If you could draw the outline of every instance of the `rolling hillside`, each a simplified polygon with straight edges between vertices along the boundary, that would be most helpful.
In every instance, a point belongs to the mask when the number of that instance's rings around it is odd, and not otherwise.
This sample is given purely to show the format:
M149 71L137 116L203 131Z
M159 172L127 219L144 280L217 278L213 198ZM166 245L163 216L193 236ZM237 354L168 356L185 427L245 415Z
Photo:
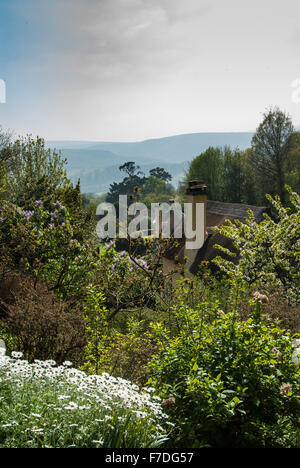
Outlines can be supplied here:
M106 142L76 141L48 141L47 146L61 151L62 155L68 159L67 169L69 177L75 182L80 178L83 192L104 192L108 190L111 183L120 181L125 176L117 168L126 161L134 161L141 166L142 170L147 174L152 167L160 166L170 172L173 178L172 183L176 186L188 167L188 162L210 146L221 146L228 145L245 149L251 145L252 132L237 132L235 133L202 133L186 134L156 139L152 139L139 142Z

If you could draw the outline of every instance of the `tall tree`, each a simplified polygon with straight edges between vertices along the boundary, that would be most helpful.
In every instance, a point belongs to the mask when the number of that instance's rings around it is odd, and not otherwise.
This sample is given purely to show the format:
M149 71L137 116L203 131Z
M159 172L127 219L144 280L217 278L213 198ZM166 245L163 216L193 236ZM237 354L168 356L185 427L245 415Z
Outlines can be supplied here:
M286 183L299 193L300 193L300 132L294 132L289 138L287 142L288 152L285 167L285 171Z
M6 131L0 126L0 195L1 199L6 190L5 176L7 171L7 153L6 149L8 146L10 142L10 134Z
M158 167L155 168L150 170L149 172L150 176L160 179L166 182L170 182L172 178L171 174L167 172L164 168Z
M119 183L114 183L110 185L110 188L105 201L112 203L117 203L120 195L131 195L134 191L135 187L142 187L146 180L144 173L140 171L140 167L133 162L129 161L120 166L119 170L124 172L128 175Z
M50 202L56 201L64 188L71 185L71 183L66 174L65 167L66 160L62 159L60 154L45 147L45 141L41 138L33 139L30 135L11 144L7 150L11 157L17 160L15 167L11 168L7 176L9 196L12 201L22 207L29 209L33 207L36 200L42 200L46 205Z
M242 203L244 200L244 194L245 176L243 162L243 152L238 149L239 148L233 150L229 147L224 147L224 156L222 176L223 195L222 199L226 202L237 203Z
M201 180L207 184L208 190L208 195L210 199L217 200L222 200L222 194L221 181L222 173L223 157L222 150L219 148L209 147L206 151L202 153L198 156L191 162L188 172L186 176L186 181L197 180Z
M266 112L262 121L252 139L252 161L255 174L257 188L259 195L260 201L263 202L265 198L265 193L269 193L272 195L278 194L283 202L285 195L284 184L285 186L285 178L284 169L289 151L288 141L294 130L292 122L289 116L277 107L275 107Z

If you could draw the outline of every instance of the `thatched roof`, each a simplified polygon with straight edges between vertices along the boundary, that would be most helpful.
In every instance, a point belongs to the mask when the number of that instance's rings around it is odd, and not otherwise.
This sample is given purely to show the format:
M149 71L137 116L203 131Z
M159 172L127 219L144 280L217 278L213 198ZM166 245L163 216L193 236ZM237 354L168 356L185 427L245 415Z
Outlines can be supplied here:
M194 275L198 272L201 262L206 261L211 262L218 254L226 258L228 257L213 247L218 244L235 252L231 240L214 231L212 228L224 224L227 218L232 221L238 219L243 223L248 217L248 211L251 209L257 222L263 221L263 214L269 210L266 207L222 202L207 200L206 219L208 235L202 247L198 251L195 260L190 269L191 273ZM175 260L175 256L179 262L183 262L184 256L185 237L182 238L177 240L177 246L170 249L164 256L170 260ZM235 257L237 262L239 257ZM214 268L213 264L211 264L213 270Z
M248 205L236 203L227 203L209 200L207 200L207 227L218 226L224 223L227 218L231 220L238 219L242 221L248 218L248 213L250 209L252 211L257 222L260 222L263 218L263 213L267 211L267 208L263 206L258 206Z

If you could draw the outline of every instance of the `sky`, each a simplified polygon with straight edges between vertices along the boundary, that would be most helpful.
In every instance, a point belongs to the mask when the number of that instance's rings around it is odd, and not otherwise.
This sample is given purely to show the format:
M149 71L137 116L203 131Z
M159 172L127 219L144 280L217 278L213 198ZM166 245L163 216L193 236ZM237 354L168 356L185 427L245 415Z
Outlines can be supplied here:
M213 132L255 131L268 107L276 106L289 114L296 126L300 125L300 0L140 0L0 0L0 126L13 130L18 135L38 135L48 140L134 141L186 133ZM5 83L5 104L1 99Z

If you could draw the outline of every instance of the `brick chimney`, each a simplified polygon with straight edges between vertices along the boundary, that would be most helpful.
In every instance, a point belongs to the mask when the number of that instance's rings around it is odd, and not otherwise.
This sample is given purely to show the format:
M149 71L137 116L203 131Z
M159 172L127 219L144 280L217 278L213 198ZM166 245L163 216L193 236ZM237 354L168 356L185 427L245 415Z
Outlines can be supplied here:
M191 236L189 236L186 231L185 254L186 259L185 272L187 276L192 276L190 272L190 268L194 261L198 251L204 243L207 236L206 215L207 191L207 185L197 180L189 181L189 185L186 192L187 198L187 203L190 204L185 212L186 221L195 233Z

